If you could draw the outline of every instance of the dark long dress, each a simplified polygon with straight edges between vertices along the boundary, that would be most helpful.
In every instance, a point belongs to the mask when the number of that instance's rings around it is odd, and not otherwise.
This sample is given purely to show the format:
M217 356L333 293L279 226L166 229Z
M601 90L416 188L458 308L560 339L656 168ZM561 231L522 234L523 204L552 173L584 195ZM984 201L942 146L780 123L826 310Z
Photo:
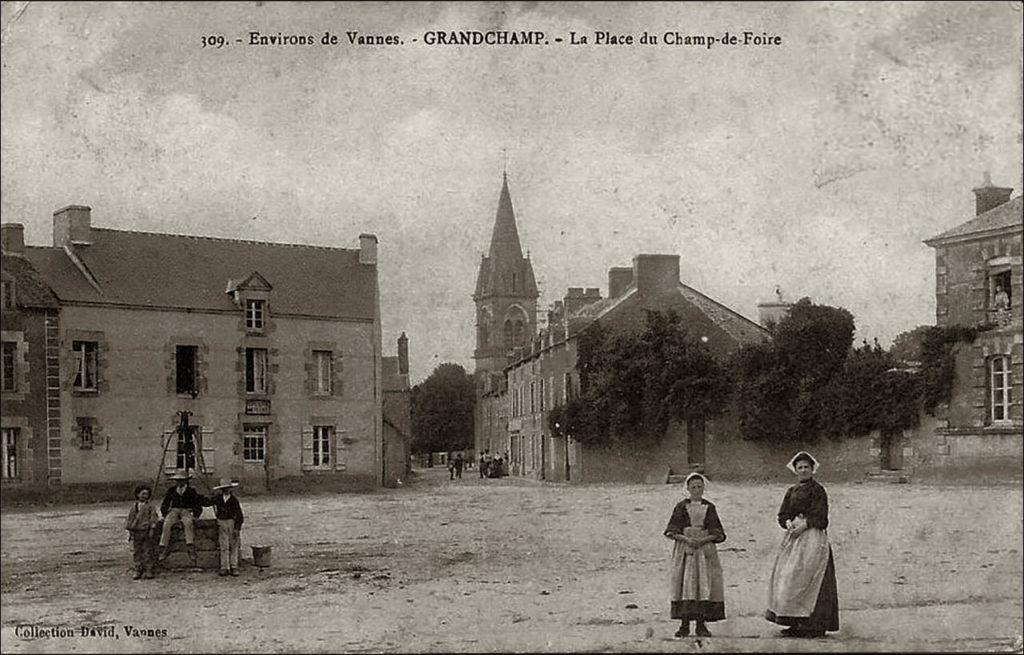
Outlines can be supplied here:
M677 504L664 532L666 536L681 534L697 537L710 536L713 541L694 551L677 541L673 547L671 579L671 618L689 621L717 621L725 619L724 596L722 571L715 544L725 542L726 536L714 505L703 499L697 502L687 499Z
M808 632L835 631L839 629L838 599L835 569L831 546L829 543L827 562L813 609L809 616L795 616L777 615L770 607L765 614L765 618L772 622ZM827 542L828 512L828 498L825 490L816 480L810 479L790 487L785 496L778 514L778 524L785 529L787 522L802 514L807 520L808 530L820 530Z

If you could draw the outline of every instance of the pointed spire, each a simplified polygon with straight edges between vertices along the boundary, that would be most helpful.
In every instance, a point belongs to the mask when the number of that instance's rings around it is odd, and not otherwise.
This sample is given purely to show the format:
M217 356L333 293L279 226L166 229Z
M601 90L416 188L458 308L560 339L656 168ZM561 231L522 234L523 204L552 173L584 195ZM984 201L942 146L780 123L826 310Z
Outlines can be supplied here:
M489 255L493 262L498 260L517 261L523 258L522 249L517 229L513 207L508 186L507 173L503 173L503 183L499 199L491 241Z

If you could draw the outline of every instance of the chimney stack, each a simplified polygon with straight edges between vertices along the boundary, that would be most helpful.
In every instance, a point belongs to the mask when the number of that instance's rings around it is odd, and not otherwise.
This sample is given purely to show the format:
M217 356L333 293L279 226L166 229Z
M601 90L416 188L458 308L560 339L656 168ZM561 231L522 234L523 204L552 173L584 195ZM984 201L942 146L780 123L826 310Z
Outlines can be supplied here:
M24 251L24 228L22 224L18 223L7 223L0 226L0 249L9 254L22 254Z
M578 287L569 287L563 302L565 316L570 316L574 314L584 307L602 299L598 288L590 288L586 289Z
M992 185L990 174L985 171L983 185L972 190L976 197L976 215L980 215L1009 201L1013 188L997 187Z
M408 375L409 371L408 360L408 339L405 333L403 332L398 339L398 362L399 374L404 375Z
M359 236L360 243L359 264L377 265L377 249L378 241L376 235L372 234L364 233Z
M680 255L656 254L639 254L634 257L633 264L633 276L637 290L640 294L654 294L671 292L676 290L680 283Z
M613 299L622 296L633 282L633 269L629 267L612 267L608 273L608 297Z
M53 242L55 247L89 246L92 242L91 233L91 208L83 205L70 205L54 212L53 217Z

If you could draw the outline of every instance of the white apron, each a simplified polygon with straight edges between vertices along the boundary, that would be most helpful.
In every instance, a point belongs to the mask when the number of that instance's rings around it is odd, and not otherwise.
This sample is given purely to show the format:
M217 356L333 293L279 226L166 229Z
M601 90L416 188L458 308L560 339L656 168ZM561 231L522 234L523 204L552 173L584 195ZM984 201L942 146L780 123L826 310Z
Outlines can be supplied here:
M785 534L770 577L768 609L777 616L790 617L809 617L815 606L828 563L830 549L827 531L809 527L797 537L793 537L788 531Z

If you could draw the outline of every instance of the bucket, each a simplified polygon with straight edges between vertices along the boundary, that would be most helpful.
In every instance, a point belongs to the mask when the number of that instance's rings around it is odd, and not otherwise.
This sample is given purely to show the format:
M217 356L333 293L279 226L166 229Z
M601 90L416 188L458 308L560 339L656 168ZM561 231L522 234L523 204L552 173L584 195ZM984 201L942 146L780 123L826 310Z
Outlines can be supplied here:
M272 550L271 546L261 546L253 545L252 548L254 565L261 568L271 566L271 561Z

